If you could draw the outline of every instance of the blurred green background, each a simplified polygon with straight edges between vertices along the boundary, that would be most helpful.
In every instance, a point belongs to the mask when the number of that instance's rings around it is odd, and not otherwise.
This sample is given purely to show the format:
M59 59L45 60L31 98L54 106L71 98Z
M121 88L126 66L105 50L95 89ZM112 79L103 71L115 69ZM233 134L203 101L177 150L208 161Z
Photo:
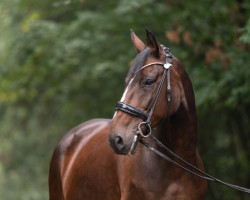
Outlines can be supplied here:
M199 121L198 147L208 173L229 182L250 188L250 43L250 2L246 0L206 0L194 1L172 0L107 0L103 1L91 0L45 0L41 1L27 0L0 0L0 200L48 200L48 173L50 158L54 148L61 137L70 129L88 119L102 117L111 118L114 112L114 106L121 96L124 86L124 80L130 64L136 54L131 42L129 32L132 27L138 36L145 41L145 28L150 28L160 42L171 48L172 53L184 63L194 85ZM243 200L250 199L249 195L238 192L215 183L210 183L206 200Z

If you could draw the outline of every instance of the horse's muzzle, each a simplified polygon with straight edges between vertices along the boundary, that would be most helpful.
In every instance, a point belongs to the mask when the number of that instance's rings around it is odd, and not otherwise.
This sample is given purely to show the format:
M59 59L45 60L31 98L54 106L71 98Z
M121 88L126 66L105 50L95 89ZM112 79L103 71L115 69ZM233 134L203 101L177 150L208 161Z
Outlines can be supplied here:
M122 137L118 135L114 135L116 136L109 136L109 143L110 145L117 154L127 155L130 149L131 148L129 148L126 146L124 141Z
M115 152L115 153L123 155L134 155L136 153L136 149L138 142L140 138L140 136L136 134L135 134L131 141L130 141L126 143L123 138L119 135L111 136L109 136L109 143L111 147L112 147Z

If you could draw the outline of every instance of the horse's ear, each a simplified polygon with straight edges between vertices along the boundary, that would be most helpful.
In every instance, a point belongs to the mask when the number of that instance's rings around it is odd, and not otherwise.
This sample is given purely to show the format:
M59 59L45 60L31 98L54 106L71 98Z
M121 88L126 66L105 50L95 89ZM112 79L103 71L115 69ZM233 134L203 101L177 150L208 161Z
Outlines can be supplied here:
M146 45L137 37L132 29L131 30L131 38L135 48L138 53L145 49L146 47Z
M154 56L158 58L159 56L160 58L160 54L159 45L151 31L148 29L146 29L146 36L147 46L151 49Z

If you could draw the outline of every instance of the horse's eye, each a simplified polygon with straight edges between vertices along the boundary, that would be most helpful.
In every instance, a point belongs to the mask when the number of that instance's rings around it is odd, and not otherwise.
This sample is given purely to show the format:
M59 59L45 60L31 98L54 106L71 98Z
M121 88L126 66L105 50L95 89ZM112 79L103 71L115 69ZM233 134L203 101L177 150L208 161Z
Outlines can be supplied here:
M142 85L146 86L150 86L155 83L155 80L151 79L147 79L143 81L142 84Z

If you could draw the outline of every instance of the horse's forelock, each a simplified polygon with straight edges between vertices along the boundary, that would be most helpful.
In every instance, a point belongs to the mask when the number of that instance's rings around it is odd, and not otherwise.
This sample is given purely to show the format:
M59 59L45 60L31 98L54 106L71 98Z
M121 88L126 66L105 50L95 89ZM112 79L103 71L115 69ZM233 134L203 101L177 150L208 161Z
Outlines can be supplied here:
M133 61L132 65L131 66L127 76L126 81L127 82L134 76L136 72L140 70L143 65L144 65L147 58L151 52L152 51L148 48L146 48L146 49L137 54L137 55Z

